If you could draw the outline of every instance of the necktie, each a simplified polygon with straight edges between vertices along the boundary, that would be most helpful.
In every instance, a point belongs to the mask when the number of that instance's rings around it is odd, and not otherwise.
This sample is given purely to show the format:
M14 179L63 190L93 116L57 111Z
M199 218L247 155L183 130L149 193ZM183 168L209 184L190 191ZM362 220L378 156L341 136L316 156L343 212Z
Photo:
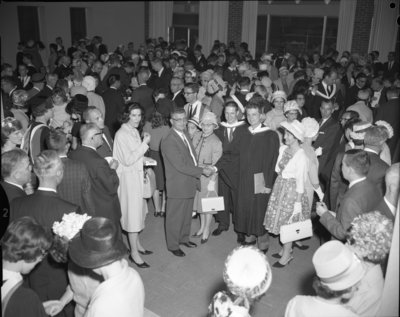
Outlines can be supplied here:
M193 105L191 104L189 108L189 119L193 117Z
M195 166L197 166L197 162L195 157L193 153L192 154L192 150L184 134L182 134L183 139L184 143L187 148L188 149L193 161Z
M283 90L285 91L288 96L289 93L289 88L287 84L286 79L282 79Z
M231 142L232 140L232 136L233 130L232 132L233 128L229 127L228 129L227 127L228 141Z

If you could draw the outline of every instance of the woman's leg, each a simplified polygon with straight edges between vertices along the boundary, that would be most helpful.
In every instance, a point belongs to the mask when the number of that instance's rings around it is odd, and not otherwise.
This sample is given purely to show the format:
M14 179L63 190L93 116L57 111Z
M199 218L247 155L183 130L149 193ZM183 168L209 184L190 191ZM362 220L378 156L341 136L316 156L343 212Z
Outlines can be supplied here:
M205 223L203 229L203 239L207 239L209 237L210 233L210 226L212 218L212 214L208 213L207 212L204 216Z
M200 228L197 232L196 235L202 235L204 231L205 225L205 215L204 213L200 213Z
M157 216L159 215L161 209L160 208L160 191L156 189L153 194L153 201L155 210L154 215Z
M281 259L279 261L280 264L286 265L292 256L292 242L287 243L283 244L282 255Z
M130 246L130 252L131 256L136 263L141 264L144 262L140 256L138 246L140 245L141 247L139 240L139 236L138 238L139 233L137 232L128 232L128 239Z

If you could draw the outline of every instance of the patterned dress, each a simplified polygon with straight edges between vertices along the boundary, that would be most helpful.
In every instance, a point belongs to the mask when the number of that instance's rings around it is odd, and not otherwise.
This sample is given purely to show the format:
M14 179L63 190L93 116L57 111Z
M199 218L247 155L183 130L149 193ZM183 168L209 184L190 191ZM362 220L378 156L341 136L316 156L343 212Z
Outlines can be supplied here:
M278 163L279 173L274 185L269 201L264 221L264 225L267 231L273 234L278 235L280 231L280 227L283 225L288 224L289 219L293 213L297 196L296 187L296 178L283 178L282 173L292 158L292 155L286 150L282 153L282 157ZM292 222L302 221L310 218L310 209L306 192L304 190L301 200L302 211L300 217L298 216L293 217Z

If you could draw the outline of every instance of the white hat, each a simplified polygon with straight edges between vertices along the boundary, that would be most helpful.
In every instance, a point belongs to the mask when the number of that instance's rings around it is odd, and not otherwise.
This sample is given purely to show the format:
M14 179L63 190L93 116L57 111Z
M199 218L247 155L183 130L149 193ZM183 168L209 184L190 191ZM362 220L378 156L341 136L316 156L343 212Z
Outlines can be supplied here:
M279 98L282 98L284 101L285 103L287 99L287 96L285 92L283 91L277 90L279 91L275 91L272 95L272 97L271 101L272 103L275 99Z
M284 113L289 112L287 111L297 110L300 114L301 110L298 104L295 100L291 100L287 101L284 105Z
M92 76L86 76L83 78L82 85L82 86L86 88L88 92L93 91L95 90L96 86L96 82L94 77Z
M302 124L297 120L295 120L291 122L285 121L281 122L280 125L294 135L299 141L304 142L304 128Z
M244 297L251 299L258 297L267 291L272 281L272 272L266 256L254 247L237 247L229 254L225 262L225 267L223 277L230 291L235 295Z
M303 119L301 122L304 128L304 137L309 138L311 138L318 134L319 130L319 125L317 121L314 118L308 117L304 118Z
M319 247L314 254L312 260L317 275L323 284L330 288L331 290L336 291L344 290L353 286L361 280L365 273L365 269L360 260L351 250L351 249L339 241L331 240Z
M200 124L201 127L203 123L209 123L214 124L214 129L217 128L218 128L218 121L215 113L211 112L206 112L201 119Z
M273 54L266 54L264 53L262 57L262 61L272 61L272 58Z

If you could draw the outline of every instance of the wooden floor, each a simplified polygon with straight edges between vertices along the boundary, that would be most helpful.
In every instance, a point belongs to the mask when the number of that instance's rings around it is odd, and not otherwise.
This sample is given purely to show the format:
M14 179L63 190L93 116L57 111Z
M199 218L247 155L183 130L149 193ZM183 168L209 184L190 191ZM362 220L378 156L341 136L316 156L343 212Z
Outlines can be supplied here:
M224 290L225 286L222 278L223 264L228 254L237 246L236 239L232 226L229 231L223 233L218 237L211 236L206 244L201 245L199 239L192 239L199 247L191 249L182 246L182 250L186 253L185 257L176 257L167 250L164 229L164 218L154 217L150 206L146 221L146 227L141 235L141 240L144 247L155 254L143 256L144 260L152 266L146 269L139 269L133 263L132 265L140 274L143 280L146 294L145 307L154 313L162 317L206 317L208 306L212 297L217 291ZM294 260L285 268L273 268L273 280L270 288L262 298L255 303L252 313L252 317L276 317L283 316L287 302L294 296L298 294L312 294L311 284L314 273L311 261L312 256L319 244L319 240L315 237L302 242L311 247L307 250L303 251L294 248ZM278 238L272 238L270 248L267 255L271 265L277 260L270 256L279 251L280 247ZM199 228L199 220L195 218L192 222L192 234ZM212 222L212 229L217 226Z

